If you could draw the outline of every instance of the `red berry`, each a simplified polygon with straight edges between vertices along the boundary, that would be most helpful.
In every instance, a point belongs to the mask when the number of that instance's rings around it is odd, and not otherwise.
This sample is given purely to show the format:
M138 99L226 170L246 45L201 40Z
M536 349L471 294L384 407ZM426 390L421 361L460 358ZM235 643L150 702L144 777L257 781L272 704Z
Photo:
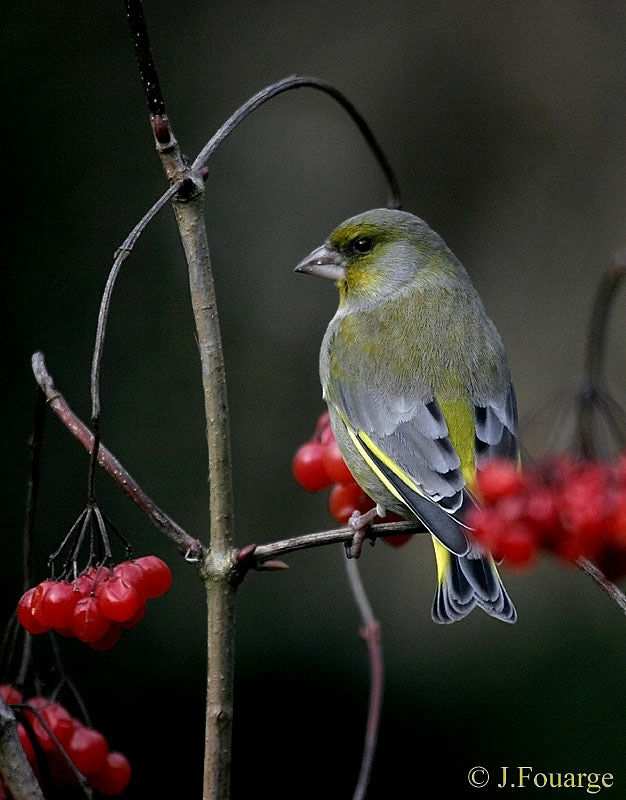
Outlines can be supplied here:
M69 742L67 748L68 755L80 772L87 777L100 771L106 767L108 752L108 745L104 735L89 727L80 725L75 727L72 737Z
M477 485L480 494L487 503L514 494L523 484L523 478L517 466L514 462L503 460L495 460L487 463L478 470L476 475Z
M382 538L387 544L398 548L406 544L411 539L413 534L398 534L396 535L386 536ZM401 521L406 521L403 517L393 512L389 512L379 521L383 523Z
M97 596L102 589L113 576L113 571L109 568L105 566L92 566L87 570L86 575L88 579L92 582L92 593Z
M28 733L25 727L22 723L18 723L17 727L19 740L30 764L35 765L37 760L32 742Z
M143 570L145 576L143 585L144 597L149 598L154 598L163 595L170 589L172 581L172 574L170 568L163 560L158 557L153 555L138 558L135 563L139 565Z
M43 601L47 592L57 581L51 580L45 580L36 586L31 601L31 611L35 620L48 628L53 627L52 623L46 618L43 608Z
M90 776L90 783L94 789L107 796L114 796L122 793L128 784L132 773L130 764L127 758L123 754L113 751L108 753L106 763L102 770Z
M626 492L624 492L617 505L613 513L611 521L611 529L613 534L612 538L616 546L622 549L626 552Z
M292 465L293 475L301 486L311 492L318 491L325 488L330 485L331 480L327 474L323 462L326 447L317 441L309 441L299 447L295 454Z
M121 628L125 630L133 627L141 621L145 615L147 608L147 604L145 601L140 607L133 617L121 623Z
M336 484L331 491L329 498L329 509L332 517L341 524L346 524L354 511L358 511L362 514L372 508L375 504L362 490L355 482L344 484Z
M89 646L95 650L103 652L112 649L117 643L121 636L121 627L118 623L113 623L103 637L94 642L90 642Z
M383 537L384 541L388 544L394 547L400 547L407 543L412 537L412 534L399 534L392 536L387 536Z
M70 627L74 608L80 596L79 592L75 591L72 584L61 581L51 581L42 597L40 607L40 617L44 619L50 626L56 629L65 629Z
M8 704L17 704L22 702L22 693L17 689L10 684L4 684L0 686L0 695L4 700Z
M313 437L314 440L319 441L324 444L328 441L330 437L333 437L332 429L330 421L330 416L328 412L324 412L317 420Z
M472 509L468 515L467 522L472 531L474 538L489 551L492 552L497 549L506 531L506 525L499 513L497 508L493 508L477 507Z
M509 565L519 567L526 566L534 559L536 552L536 541L531 528L523 523L519 523L508 527L506 534L500 541L499 552L502 555Z
M43 716L43 710L51 702L46 698L42 696L35 696L26 700L26 704L32 709L36 709L37 713L31 710L25 710L24 715L30 724L33 732L36 738L43 749L47 751L54 750L55 746L48 732L40 720L39 715Z
M606 492L592 480L582 478L572 483L563 494L560 516L563 527L566 531L580 534L585 537L595 538L607 531L607 501Z
M327 477L334 483L352 483L354 479L344 460L338 445L334 439L327 443L324 452L322 461Z
M124 622L134 616L143 603L143 598L132 585L119 576L114 576L106 581L97 597L99 607L108 619L117 622Z
M526 498L526 503L524 512L527 520L540 534L549 534L555 531L559 525L559 502L556 493L552 490L541 486L533 487Z
M72 588L79 594L79 599L83 597L88 597L92 593L93 587L93 579L86 574L82 574L75 579L72 583Z
M98 599L89 595L78 600L75 606L72 620L71 629L75 636L80 640L87 643L91 643L99 640L105 635L111 624L110 620L105 616L100 607Z
M74 723L73 719L69 713L60 703L54 702L50 702L40 710L41 716L58 740L62 747L66 748L73 735L74 729ZM45 750L56 750L56 745L48 734L42 740L34 724L34 729L40 739L42 746Z
M38 622L34 615L34 611L32 605L33 597L37 587L33 587L25 592L18 603L17 610L17 616L20 623L30 634L37 634L49 631L51 626L42 624Z
M143 568L135 561L125 561L116 565L113 569L114 576L123 578L128 583L134 587L138 591L140 595L145 596L143 585L146 577Z

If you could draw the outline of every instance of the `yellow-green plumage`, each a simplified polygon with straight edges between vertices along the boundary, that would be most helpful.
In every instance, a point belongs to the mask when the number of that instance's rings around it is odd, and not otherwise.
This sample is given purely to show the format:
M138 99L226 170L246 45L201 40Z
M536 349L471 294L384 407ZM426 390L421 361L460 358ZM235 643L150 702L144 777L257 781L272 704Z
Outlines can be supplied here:
M464 269L444 243L422 220L404 212L376 209L348 220L333 231L326 243L301 263L296 269L335 280L340 294L339 307L326 332L320 352L320 376L336 440L355 479L383 510L392 510L410 519L418 517L433 534L438 571L438 588L432 615L437 622L453 622L478 605L494 616L514 622L516 613L499 579L491 557L473 547L462 522L469 504L476 471L482 460L495 456L517 458L517 428L515 400L502 343Z

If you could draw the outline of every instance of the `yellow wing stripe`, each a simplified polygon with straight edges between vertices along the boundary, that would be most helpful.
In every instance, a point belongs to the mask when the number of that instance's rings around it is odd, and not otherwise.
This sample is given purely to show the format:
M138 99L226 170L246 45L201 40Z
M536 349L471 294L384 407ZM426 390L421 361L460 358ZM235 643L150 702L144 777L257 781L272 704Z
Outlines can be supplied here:
M450 552L433 536L431 536L435 552L437 571L437 579L439 585L443 584L446 580L451 557Z
M376 457L392 472L413 491L423 496L425 496L420 486L409 476L382 450L372 441L370 437L362 431L359 431L357 436Z
M378 478L392 495L408 508L410 508L402 496L399 492L388 479L373 460L369 454L366 448L355 431L346 423L346 428L353 443L362 457Z

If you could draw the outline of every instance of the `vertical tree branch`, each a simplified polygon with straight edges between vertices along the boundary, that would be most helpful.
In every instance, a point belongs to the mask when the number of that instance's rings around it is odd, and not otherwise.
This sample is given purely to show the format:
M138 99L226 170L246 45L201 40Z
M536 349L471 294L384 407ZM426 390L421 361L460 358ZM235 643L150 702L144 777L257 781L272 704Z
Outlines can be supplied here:
M230 778L234 661L234 612L236 587L232 540L233 510L228 409L221 339L204 216L202 176L189 168L178 147L167 116L151 51L141 0L125 0L129 25L157 148L165 174L171 182L183 179L185 183L174 202L174 210L188 266L191 297L198 339L204 396L209 465L210 497L210 547L203 566L208 604L208 662L204 800L227 800L230 794Z
M233 553L233 507L229 426L225 374L214 285L212 278L200 186L197 196L189 200L174 202L175 212L189 268L190 290L195 319L202 370L209 460L211 541L202 571L206 581L208 605L208 649L209 669L207 689L207 710L205 736L205 765L204 800L225 800L229 797L233 702L235 629L234 620L236 586Z

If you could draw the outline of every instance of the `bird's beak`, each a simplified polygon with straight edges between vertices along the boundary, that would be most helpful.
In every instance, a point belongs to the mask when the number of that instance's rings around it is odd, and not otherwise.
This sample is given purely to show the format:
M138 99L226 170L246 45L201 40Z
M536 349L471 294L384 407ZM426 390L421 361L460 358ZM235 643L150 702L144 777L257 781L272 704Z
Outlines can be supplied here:
M322 245L313 251L294 268L296 272L308 274L335 281L344 280L346 279L345 269L340 259L339 254L329 249L326 245Z

